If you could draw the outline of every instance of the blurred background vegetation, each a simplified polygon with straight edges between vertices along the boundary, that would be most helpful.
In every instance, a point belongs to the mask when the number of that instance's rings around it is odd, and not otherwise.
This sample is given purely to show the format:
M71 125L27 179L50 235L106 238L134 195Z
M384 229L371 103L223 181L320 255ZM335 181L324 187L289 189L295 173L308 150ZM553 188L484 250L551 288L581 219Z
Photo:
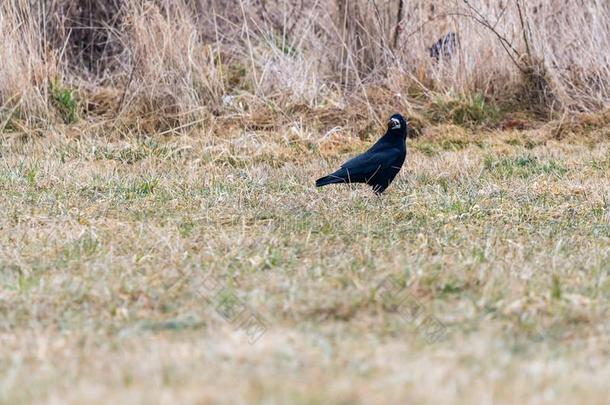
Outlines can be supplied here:
M417 127L428 121L445 121L469 125L506 125L503 113L522 111L537 119L553 119L569 113L595 114L607 110L610 100L610 3L604 0L476 1L369 0L177 0L4 0L0 7L0 130L4 131L32 131L59 124L82 125L101 123L97 128L111 128L148 133L174 133L218 122L266 128L295 118L307 123L337 125L383 119L391 111L407 112ZM360 134L367 131L365 124L359 125Z

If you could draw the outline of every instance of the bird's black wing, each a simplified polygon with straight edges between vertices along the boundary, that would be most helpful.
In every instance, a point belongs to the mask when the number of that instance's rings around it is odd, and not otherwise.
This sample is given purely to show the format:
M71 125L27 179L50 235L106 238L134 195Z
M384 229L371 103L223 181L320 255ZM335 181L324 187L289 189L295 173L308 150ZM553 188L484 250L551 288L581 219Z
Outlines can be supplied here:
M346 174L355 181L365 181L373 176L378 172L389 167L396 160L396 156L401 152L395 148L387 148L375 151L370 150L361 155L355 157L349 160L342 165L340 170Z

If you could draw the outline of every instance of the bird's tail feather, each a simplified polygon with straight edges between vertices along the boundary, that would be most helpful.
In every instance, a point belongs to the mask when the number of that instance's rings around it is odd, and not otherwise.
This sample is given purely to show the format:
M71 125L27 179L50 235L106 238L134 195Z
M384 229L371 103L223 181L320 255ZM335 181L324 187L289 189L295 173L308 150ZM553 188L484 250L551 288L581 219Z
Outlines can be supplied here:
M344 182L345 180L337 176L332 175L328 175L328 176L323 177L316 180L316 187L321 187L329 184L340 183Z

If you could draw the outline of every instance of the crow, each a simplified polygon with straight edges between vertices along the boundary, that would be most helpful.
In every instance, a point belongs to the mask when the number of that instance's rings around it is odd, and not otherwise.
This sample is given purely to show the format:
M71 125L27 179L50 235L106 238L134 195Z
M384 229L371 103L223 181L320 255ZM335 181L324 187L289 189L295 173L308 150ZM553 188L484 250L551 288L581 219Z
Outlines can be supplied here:
M371 148L362 154L347 161L338 170L331 174L316 180L316 187L321 187L329 184L342 183L365 183L371 186L376 194L382 194L393 180L400 170L404 162L406 154L407 121L399 114L393 114L388 122L388 131Z
M449 60L454 54L457 49L457 35L453 32L449 32L443 36L428 49L431 58L435 59L438 63L441 59L445 60Z

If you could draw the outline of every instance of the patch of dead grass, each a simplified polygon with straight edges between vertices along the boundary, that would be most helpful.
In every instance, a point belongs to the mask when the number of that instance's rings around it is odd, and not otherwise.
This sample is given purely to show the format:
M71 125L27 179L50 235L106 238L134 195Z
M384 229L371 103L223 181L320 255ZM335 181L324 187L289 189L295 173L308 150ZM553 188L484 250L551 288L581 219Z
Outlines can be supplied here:
M138 401L287 402L442 401L457 402L505 402L604 401L608 393L607 351L610 243L608 140L602 137L553 139L545 127L530 130L484 131L448 126L428 127L421 137L409 141L407 162L398 179L381 199L364 187L338 186L315 190L313 180L368 144L342 129L327 135L298 125L278 130L237 130L234 125L207 137L193 130L190 136L145 138L122 135L111 142L87 133L70 137L59 131L37 140L8 138L1 144L0 191L0 308L0 398L6 402L42 400L82 402L101 398ZM252 346L246 334L218 314L217 302L202 294L199 286L210 273L221 280L225 297L242 302L266 319L267 332ZM396 278L423 313L437 318L446 328L444 339L430 344L412 313L379 296L379 286L388 275Z

